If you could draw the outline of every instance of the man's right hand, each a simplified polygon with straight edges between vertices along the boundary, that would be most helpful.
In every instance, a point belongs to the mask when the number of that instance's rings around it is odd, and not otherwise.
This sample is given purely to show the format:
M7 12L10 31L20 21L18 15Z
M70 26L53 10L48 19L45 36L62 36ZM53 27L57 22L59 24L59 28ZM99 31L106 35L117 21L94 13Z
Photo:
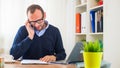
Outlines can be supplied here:
M34 27L31 27L30 23L27 21L26 20L25 26L28 32L28 37L32 40L34 38L34 34L35 32L33 28Z

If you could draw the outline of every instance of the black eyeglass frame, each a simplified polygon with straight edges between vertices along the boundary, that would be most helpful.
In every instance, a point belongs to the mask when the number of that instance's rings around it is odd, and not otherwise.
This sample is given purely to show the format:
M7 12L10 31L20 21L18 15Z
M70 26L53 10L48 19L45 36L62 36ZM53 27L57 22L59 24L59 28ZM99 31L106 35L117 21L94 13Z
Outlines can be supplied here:
M37 24L35 23L41 24L42 23L44 19L42 18L40 19L39 19L35 21L29 21L29 18L28 21L31 25Z

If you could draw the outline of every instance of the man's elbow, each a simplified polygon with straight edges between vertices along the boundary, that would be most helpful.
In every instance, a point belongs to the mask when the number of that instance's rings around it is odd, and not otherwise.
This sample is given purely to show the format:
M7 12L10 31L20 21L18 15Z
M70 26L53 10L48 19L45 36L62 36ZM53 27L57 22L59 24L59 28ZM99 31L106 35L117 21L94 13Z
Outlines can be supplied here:
M58 54L56 55L57 59L56 57L57 62L59 60L65 60L66 56L66 53L62 54Z
M19 57L16 53L15 54L13 50L10 50L10 56L11 54L14 60L20 59L19 58Z

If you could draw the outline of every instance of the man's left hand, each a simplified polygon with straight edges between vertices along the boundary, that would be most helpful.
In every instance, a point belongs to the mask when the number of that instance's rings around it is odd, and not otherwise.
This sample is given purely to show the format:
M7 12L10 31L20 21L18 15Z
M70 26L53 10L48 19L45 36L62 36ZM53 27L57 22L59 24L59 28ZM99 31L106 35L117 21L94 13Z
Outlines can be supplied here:
M46 55L48 56L44 56L43 58L40 58L41 61L50 62L56 61L56 56L52 55Z

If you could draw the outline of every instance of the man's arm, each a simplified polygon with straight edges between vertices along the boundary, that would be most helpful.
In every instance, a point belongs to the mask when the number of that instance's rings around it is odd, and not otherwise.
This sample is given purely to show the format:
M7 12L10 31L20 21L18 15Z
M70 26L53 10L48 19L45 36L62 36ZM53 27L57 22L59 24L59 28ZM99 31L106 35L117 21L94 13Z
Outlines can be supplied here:
M18 31L15 37L12 47L10 51L10 53L14 58L15 60L19 58L24 55L24 54L30 46L30 45L32 42L32 41L28 36L27 31L25 27L26 26L22 26Z
M63 46L62 39L60 33L58 29L55 29L54 33L55 32L54 40L55 39L54 41L55 43L54 51L55 49L55 55L47 55L39 59L42 61L49 62L59 60L64 60L66 58L66 54L64 49Z
M58 29L57 30L56 38L55 45L55 51L56 55L54 56L56 56L56 60L64 60L66 57L65 49L64 49L62 40L61 35Z

